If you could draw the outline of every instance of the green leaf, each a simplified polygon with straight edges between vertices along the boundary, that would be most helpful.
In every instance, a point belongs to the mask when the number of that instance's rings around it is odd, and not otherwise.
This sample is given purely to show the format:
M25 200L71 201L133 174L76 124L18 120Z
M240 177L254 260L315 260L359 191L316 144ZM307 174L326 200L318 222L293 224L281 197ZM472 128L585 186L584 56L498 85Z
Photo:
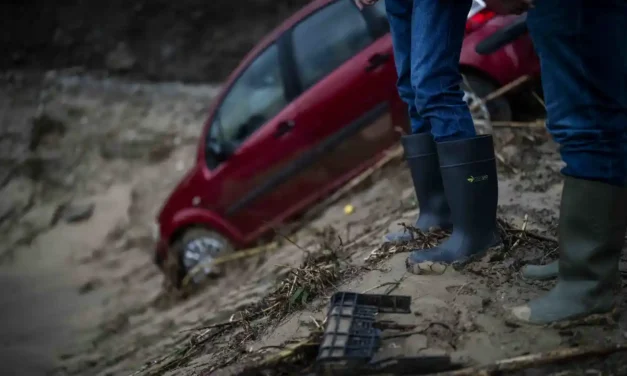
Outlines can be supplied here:
M308 291L304 291L302 295L302 299L301 301L304 306L307 302L308 296L309 298L309 293Z
M292 295L289 300L290 304L294 304L297 300L303 293L305 291L303 287L300 287L296 289L296 290Z

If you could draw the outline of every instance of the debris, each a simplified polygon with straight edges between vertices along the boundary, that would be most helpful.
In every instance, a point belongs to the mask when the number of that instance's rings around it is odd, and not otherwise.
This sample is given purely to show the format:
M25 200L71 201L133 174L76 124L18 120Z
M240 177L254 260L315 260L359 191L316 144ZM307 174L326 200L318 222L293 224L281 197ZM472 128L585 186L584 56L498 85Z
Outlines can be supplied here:
M108 69L115 71L126 71L130 70L134 67L136 63L136 59L132 52L126 43L120 42L116 47L116 48L109 53L106 58L106 65Z
M354 206L349 204L344 207L344 213L347 215L349 215L353 213L354 211Z
M95 207L95 203L72 203L63 207L61 217L68 223L74 223L84 221L90 218L93 214Z
M512 90L531 80L532 76L524 75L506 85L503 86L493 92L489 94L480 101L474 104L470 108L471 112L474 111L481 106L481 104L491 101L500 97Z
M393 161L398 160L402 157L404 152L402 146L398 146L389 150L384 157L380 159L377 163L353 179L320 204L314 207L307 212L305 219L313 218L325 210L330 206L334 204L348 193L364 182L369 178L377 171L381 170L385 166Z
M499 375L505 372L510 372L517 371L529 368L536 368L544 365L590 357L606 357L614 353L627 351L627 344L617 344L611 346L593 347L564 348L541 353L526 355L508 359L501 360L489 365L465 368L457 371L443 373L439 373L433 376L452 376Z
M13 213L14 209L14 207L12 203L1 199L0 204L0 224L9 218L10 218Z
M13 178L0 192L0 206L3 218L7 219L11 216L18 216L28 210L32 204L34 192L34 185L33 181L27 178Z
M102 281L101 281L97 279L92 279L80 286L79 290L79 294L83 295L93 291L97 289L102 285Z
M20 224L27 227L31 233L39 233L46 230L55 224L58 219L60 206L55 204L50 204L34 207L23 216L20 221Z
M511 128L545 128L545 120L541 119L543 120L539 120L528 122L502 121L493 121L489 123L494 127ZM483 125L483 120L475 120L475 124Z
M32 125L30 138L29 149L32 151L36 150L39 146L48 136L52 135L63 136L66 131L66 125L60 120L43 111L37 116L32 119Z

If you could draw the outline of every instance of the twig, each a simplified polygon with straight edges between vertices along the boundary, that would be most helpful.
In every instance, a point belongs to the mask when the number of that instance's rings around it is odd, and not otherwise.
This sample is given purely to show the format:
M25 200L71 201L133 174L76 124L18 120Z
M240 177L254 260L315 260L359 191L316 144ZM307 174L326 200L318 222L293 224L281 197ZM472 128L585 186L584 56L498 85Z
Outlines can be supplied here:
M490 101L494 100L502 96L515 88L520 86L531 79L531 76L526 75L521 77L501 87L493 92L489 94L485 97L479 102L471 106L470 109L471 112L479 108L482 102L486 103Z
M539 96L535 91L532 91L532 94L537 101L542 105L545 110L546 110L546 106L544 101Z
M368 289L362 292L362 294L365 294L371 291L378 289L382 287L393 285L397 286L402 282L400 281L393 281L389 282L386 282L376 286Z
M535 120L537 121L526 122L504 121L491 121L490 123L493 127L512 128L545 128L545 120ZM486 121L478 119L474 121L476 125L486 125L487 123Z
M522 237L526 234L526 230L528 222L528 214L525 214L522 226L520 230L521 234L517 237L517 239L511 247L510 251L511 250L514 250L520 243L522 239Z
M454 297L453 296L453 300L454 302L464 288L470 283L468 282L467 282L458 289Z
M219 257L202 260L189 271L182 281L182 286L185 287L191 282L192 278L200 273L204 267L215 267L222 264L254 256L279 249L277 241L261 246L243 250L237 252L224 255Z
M428 330L436 326L439 326L450 331L451 333L455 332L446 324L439 322L430 322L424 329L408 332L395 334L387 336L383 336L381 340L385 340L397 338L407 337L418 334L423 334Z
M607 356L619 352L627 351L627 344L617 344L617 345L602 347L590 347L564 348L546 352L527 355L501 360L489 365L465 368L460 370L434 374L431 376L455 376L494 375L509 372L556 363L581 358L597 356Z
M518 174L519 172L519 170L507 162L503 156L500 153L496 152L495 151L495 156L502 164L513 172L513 173Z
M364 181L377 171L392 161L401 158L403 154L403 149L399 146L393 149L388 151L387 154L372 166L356 177L343 187L337 191L318 206L312 209L308 214L312 216L338 201L342 197Z

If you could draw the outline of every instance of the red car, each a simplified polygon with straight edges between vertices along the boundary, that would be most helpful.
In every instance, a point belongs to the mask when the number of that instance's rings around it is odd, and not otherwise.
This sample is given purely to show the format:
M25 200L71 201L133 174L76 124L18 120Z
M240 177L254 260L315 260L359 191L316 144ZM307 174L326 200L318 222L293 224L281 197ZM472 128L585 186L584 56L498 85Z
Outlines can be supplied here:
M201 261L205 272L210 272L210 259L223 252L252 245L277 224L306 209L377 161L386 150L398 142L399 135L394 127L408 128L407 108L398 97L391 39L383 1L360 12L350 0L315 0L298 12L263 39L244 59L227 80L221 93L212 105L199 142L196 163L171 194L159 214L155 234L157 239L156 262L162 268L166 259L175 269L175 284ZM526 35L496 52L486 56L477 55L474 48L477 43L511 21L511 17L496 16L484 9L482 2L476 1L470 14L461 60L462 69L470 86L481 96L525 74L536 74L540 68L530 40ZM492 109L500 119L511 115L506 102Z

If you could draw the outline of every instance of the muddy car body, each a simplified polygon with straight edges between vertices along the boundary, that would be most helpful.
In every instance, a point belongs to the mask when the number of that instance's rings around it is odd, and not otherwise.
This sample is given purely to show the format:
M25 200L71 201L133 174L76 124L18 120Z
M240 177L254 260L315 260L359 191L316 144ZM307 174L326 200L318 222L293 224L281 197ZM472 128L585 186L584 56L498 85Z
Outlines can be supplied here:
M180 278L200 260L208 259L224 251L252 245L277 224L306 209L377 161L399 138L398 129L408 129L407 111L397 94L391 37L382 0L378 5L359 12L350 0L317 0L302 9L267 36L247 55L226 81L222 91L213 104L201 135L195 164L167 199L158 217L155 232L157 240L156 261L161 266L168 257L179 269L175 278ZM539 69L530 39L525 36L495 53L485 56L475 53L474 45L510 21L510 17L496 16L479 7L469 20L461 60L462 69L475 89L483 95L525 74L534 74Z

